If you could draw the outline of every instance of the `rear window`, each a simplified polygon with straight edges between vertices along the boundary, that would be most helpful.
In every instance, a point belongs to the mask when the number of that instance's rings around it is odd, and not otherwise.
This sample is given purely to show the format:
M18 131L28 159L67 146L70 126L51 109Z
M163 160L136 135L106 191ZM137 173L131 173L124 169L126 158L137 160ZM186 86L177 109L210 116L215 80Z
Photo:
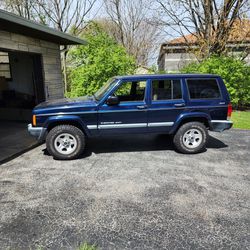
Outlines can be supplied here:
M190 99L216 99L221 97L220 91L216 79L188 79L187 82L189 93Z

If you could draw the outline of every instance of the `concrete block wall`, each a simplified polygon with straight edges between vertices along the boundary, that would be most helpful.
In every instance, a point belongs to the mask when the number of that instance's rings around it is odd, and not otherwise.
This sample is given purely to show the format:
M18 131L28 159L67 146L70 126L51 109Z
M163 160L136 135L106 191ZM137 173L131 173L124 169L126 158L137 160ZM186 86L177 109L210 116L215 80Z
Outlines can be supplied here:
M42 55L43 65L44 78L45 88L45 93L46 99L53 99L62 98L64 94L63 93L63 83L61 69L61 65L60 48L59 44L57 44L38 39L0 30L0 49L4 49L16 51L35 53L38 53Z

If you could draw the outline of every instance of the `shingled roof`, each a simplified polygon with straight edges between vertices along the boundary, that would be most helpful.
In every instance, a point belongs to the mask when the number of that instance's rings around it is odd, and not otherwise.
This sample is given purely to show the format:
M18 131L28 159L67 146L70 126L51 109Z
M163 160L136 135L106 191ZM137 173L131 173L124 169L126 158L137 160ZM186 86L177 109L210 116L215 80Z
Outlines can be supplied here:
M248 19L243 19L241 20L236 20L234 24L230 33L228 43L243 43L250 42L250 20ZM193 34L188 34L190 35L183 36L166 42L162 45L170 45L168 46L175 45L182 45L193 44L195 45L197 41L197 37Z

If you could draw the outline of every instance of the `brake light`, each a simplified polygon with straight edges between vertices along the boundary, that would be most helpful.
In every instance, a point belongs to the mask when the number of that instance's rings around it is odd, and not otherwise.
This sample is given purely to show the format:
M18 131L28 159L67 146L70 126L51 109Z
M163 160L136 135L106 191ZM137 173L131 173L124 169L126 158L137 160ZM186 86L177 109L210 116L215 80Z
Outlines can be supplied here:
M231 117L232 111L233 113L232 105L230 102L228 105L227 118L228 119L232 118Z
M36 126L36 116L34 114L32 117L32 125L35 126Z

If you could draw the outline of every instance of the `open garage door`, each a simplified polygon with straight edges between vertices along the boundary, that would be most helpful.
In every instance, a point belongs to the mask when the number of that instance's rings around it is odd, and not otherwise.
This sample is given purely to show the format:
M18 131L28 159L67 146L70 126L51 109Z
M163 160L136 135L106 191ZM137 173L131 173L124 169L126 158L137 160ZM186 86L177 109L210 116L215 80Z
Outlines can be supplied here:
M25 53L13 51L8 51L0 50L0 162L11 156L15 155L32 146L37 142L27 134L27 123L31 121L31 112L35 105L45 100L45 93L43 75L43 67L41 55L37 54Z
M25 53L9 51L0 51L0 120L17 121L26 121L30 120L31 116L31 111L35 105L45 100L45 95L43 77L43 73L42 60L41 55L37 54Z

